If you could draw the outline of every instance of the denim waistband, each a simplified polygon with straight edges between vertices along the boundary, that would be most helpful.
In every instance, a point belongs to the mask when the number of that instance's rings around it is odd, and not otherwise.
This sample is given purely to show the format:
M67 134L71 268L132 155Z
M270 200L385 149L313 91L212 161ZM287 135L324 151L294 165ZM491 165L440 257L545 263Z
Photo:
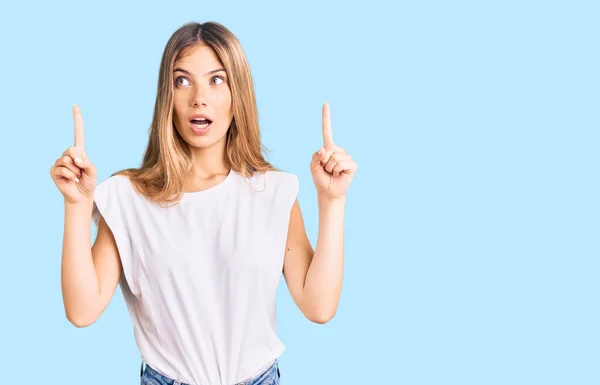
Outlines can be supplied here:
M275 383L272 379L277 379L277 384L280 377L279 363L277 359L276 359L271 366L259 374L250 379L244 381L236 384L237 385L259 385L265 383ZM190 385L168 377L162 374L143 361L141 362L140 375L141 379L145 375L150 378L157 380L160 384L173 385Z

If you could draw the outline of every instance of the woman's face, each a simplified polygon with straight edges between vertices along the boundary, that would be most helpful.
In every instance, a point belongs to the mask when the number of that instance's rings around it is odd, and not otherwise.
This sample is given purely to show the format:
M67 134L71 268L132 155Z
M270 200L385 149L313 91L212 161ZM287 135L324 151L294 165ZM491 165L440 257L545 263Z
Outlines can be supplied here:
M203 43L190 48L187 56L175 62L173 75L174 83L174 124L181 137L191 146L197 148L205 148L225 140L227 132L232 121L231 96L227 75L221 62L212 48Z

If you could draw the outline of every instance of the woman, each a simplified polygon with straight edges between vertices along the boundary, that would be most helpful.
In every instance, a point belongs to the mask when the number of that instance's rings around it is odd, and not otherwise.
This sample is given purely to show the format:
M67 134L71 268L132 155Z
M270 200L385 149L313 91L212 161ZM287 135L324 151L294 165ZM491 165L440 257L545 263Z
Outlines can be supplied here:
M188 23L175 32L167 43L160 67L157 96L147 149L140 168L119 171L97 186L96 168L85 155L83 122L79 108L74 106L75 142L51 168L51 175L65 200L65 231L63 243L62 288L66 317L79 328L94 323L107 306L119 283L132 319L136 341L142 356L142 384L279 384L278 359L285 349L275 332L275 293L282 272L294 301L307 319L322 324L334 317L341 292L343 261L343 221L346 192L358 167L348 154L333 143L328 104L323 105L323 147L313 154L310 166L318 195L319 233L315 251L307 238L297 197L299 185L297 176L276 169L262 157L256 102L250 70L238 39L219 23ZM90 249L89 223L92 218L98 227L97 238Z

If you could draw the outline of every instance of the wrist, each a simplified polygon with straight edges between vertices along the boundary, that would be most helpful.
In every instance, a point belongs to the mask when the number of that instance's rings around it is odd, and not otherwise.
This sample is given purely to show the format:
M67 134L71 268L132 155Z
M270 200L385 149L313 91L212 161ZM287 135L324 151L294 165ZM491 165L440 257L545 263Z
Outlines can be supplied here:
M71 202L66 199L64 201L64 205L65 209L70 210L88 210L92 208L93 206L93 198L86 198L79 201L73 202Z
M346 196L345 194L340 196L341 197L331 197L324 194L318 194L318 201L319 205L336 206L344 206L346 202Z

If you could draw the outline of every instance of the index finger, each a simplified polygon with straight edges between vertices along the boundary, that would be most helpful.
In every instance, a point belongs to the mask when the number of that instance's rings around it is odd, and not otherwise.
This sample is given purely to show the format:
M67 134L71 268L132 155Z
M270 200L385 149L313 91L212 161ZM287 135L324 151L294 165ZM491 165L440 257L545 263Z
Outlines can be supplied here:
M73 108L74 128L74 145L77 147L84 147L84 126L82 117L81 112L78 106L74 104Z
M331 125L330 114L330 110L329 103L325 102L323 106L322 113L322 125L324 145L333 144L333 137Z

